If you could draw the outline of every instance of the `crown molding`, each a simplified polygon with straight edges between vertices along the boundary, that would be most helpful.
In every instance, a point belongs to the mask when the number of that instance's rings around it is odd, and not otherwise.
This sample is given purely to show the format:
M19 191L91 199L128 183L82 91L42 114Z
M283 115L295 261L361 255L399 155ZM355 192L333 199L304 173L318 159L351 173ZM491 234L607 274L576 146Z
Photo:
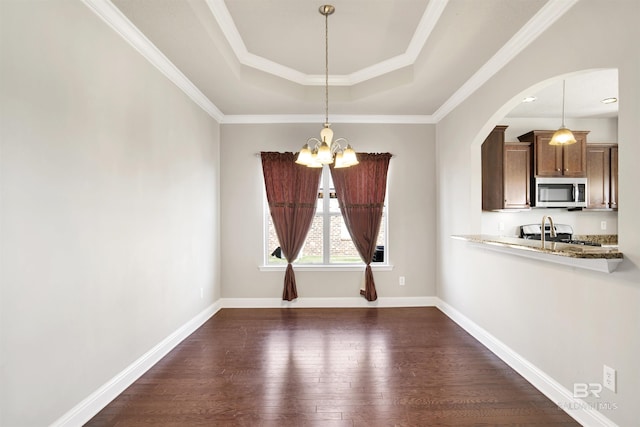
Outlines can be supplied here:
M333 86L351 86L380 76L411 65L414 63L427 40L438 21L449 0L430 0L405 53L388 59L381 62L346 75L329 75L329 83ZM325 75L309 75L249 52L223 0L205 0L207 4L231 47L238 61L242 64L302 85L311 86L320 86L325 84Z
M259 70L269 70L270 73L300 84L304 84L306 78L305 74L293 69L254 54L248 51L240 34L223 0L206 0L206 3L221 29L231 48L240 63Z
M565 13L580 0L549 0L527 24L519 31L488 61L468 80L432 115L340 115L332 116L332 123L434 124L439 122L501 69ZM225 115L109 0L82 0L84 4L98 16L208 114L220 123L227 124L303 123L324 123L324 117L320 115ZM316 75L306 75L247 52L227 9L222 0L205 0L217 18L222 17L221 26L227 38L234 48L246 52L245 56L261 66L275 68L282 67L281 73L290 72L290 80L309 85L324 85L324 76ZM406 53L417 56L449 0L431 0ZM350 75L330 76L331 85L347 86L383 74L382 69L393 71L394 64L400 63L405 54L362 70Z
M155 45L112 3L108 0L82 0L84 4L108 25L181 90L199 106L213 118L219 122L223 120L224 114L189 80Z
M491 58L444 103L433 115L436 122L441 120L485 83L548 28L574 5L580 0L550 0Z
M435 124L436 122L432 116L428 115L332 115L330 122L333 124L337 123L350 124ZM225 115L220 124L284 124L307 123L324 123L325 119L324 115L306 115L296 114L286 115Z

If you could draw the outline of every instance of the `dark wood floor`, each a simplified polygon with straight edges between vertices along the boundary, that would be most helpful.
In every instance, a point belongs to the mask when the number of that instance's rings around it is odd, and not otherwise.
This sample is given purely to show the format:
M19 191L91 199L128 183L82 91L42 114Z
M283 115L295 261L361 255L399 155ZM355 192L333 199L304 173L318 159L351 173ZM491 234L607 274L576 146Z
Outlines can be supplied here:
M91 420L88 426L389 426L489 426L540 425L573 426L578 424L526 381L436 308L369 308L363 309L223 309L189 337Z

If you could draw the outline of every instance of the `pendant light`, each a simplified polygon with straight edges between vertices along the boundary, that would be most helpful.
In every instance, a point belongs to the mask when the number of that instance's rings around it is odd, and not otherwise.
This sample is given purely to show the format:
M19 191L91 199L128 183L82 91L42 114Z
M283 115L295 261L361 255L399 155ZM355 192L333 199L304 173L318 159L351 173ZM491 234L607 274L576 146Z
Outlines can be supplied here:
M568 145L576 143L576 140L573 134L565 125L565 80L563 80L563 85L562 108L562 121L561 128L556 131L549 142L549 145Z
M329 93L328 78L328 16L334 13L335 9L333 5L324 5L319 8L319 12L325 17L325 121L324 126L320 133L320 139L313 137L309 138L306 144L300 151L296 160L296 163L311 167L321 167L325 164L331 164L335 161L334 167L338 168L351 166L359 163L357 159L355 151L350 146L345 138L339 138L333 141L333 132L330 128L330 124L328 120L328 97ZM341 143L346 144L343 149Z

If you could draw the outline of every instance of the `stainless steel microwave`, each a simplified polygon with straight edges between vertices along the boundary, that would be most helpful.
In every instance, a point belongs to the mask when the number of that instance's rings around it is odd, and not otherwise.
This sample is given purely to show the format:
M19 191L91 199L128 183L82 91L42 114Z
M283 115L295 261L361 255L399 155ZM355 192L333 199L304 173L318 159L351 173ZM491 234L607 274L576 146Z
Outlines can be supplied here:
M567 208L586 207L587 182L587 178L559 177L543 177L535 179L534 192L532 199L535 207L552 208Z

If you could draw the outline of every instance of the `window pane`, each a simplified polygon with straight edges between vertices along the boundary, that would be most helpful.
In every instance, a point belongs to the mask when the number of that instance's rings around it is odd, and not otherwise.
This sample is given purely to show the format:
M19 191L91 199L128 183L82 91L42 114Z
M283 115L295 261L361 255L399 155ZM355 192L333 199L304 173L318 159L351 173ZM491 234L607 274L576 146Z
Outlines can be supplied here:
M335 190L336 189L331 189L330 192L330 212L333 213L341 213L339 206L339 204Z
M323 217L320 215L316 215L313 220L311 228L309 231L302 249L295 263L304 264L323 264Z
M324 195L322 187L319 190L316 205L316 213L321 213L324 211L323 204L324 204L323 197Z
M384 214L381 220L381 223L379 232L376 245L379 246L383 246L385 243L385 225L386 223Z
M382 216L380 228L376 244L376 250L374 254L373 262L389 262L386 258L387 256L385 252L385 236L386 216L383 212L383 218Z
M276 234L271 215L269 213L268 218L268 244L267 248L268 254L268 264L286 264L286 260L281 253L279 241Z
M323 226L323 217L316 215L313 220L312 224L302 249L298 257L293 264L323 264L323 238L322 234ZM268 260L268 264L286 264L286 260L283 255L279 258L278 250L280 250L280 246L271 217L269 214L268 232L269 240L268 249L269 253Z
M351 239L341 216L331 216L330 242L331 248L330 263L363 263Z
M311 228L295 264L307 264L316 265L331 264L362 264L362 261L354 245L343 221L329 170L326 166L323 171L323 175L316 204L316 214L313 220ZM286 264L283 253L278 254L280 247L270 215L267 215L268 223L267 264L279 265ZM377 248L375 262L387 262L385 246L386 238L386 206L376 244ZM324 223L330 224L329 229L324 229ZM328 259L324 259L326 249ZM325 189L324 184L329 184Z

